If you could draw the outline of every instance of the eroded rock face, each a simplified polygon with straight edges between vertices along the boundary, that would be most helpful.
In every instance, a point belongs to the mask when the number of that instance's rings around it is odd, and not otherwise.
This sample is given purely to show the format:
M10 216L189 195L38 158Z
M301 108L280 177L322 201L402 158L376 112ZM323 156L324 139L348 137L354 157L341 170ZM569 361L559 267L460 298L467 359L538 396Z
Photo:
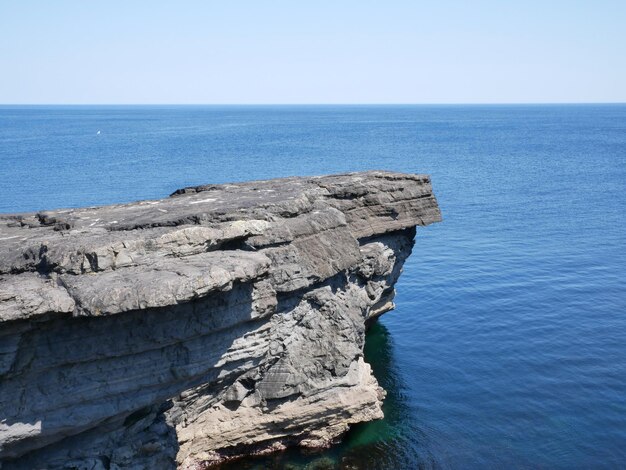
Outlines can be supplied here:
M59 468L99 469L172 468L198 469L232 456L276 450L288 445L327 446L355 423L381 418L383 394L362 355L366 321L393 308L394 285L413 246L414 228L441 220L428 176L370 172L311 178L295 178L183 189L162 200L93 208L54 211L35 214L0 215L0 457L2 469Z

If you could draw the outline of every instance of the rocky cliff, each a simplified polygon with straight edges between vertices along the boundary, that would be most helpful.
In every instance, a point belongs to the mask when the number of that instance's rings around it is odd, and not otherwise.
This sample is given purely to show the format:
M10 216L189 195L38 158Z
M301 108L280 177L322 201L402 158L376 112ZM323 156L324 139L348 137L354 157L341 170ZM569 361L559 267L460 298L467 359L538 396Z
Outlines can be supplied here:
M383 393L362 356L366 321L393 308L394 285L413 246L415 228L441 220L428 176L378 172L368 172L319 177L296 178L181 189L166 199L111 206L0 216L0 458L2 470L39 468L114 469L204 468L212 463L243 454L276 450L288 445L327 446L339 437L354 423L381 418Z

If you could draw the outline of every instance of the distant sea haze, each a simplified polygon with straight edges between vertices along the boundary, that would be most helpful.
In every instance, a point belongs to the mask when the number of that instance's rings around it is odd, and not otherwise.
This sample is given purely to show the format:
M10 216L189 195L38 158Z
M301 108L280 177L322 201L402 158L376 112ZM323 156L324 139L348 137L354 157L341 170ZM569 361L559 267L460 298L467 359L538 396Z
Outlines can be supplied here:
M626 105L519 105L421 106L0 106L0 213L106 204L162 197L188 185L377 169L430 174L445 221L418 231L415 248L396 287L396 310L385 315L368 333L366 355L387 395L384 420L354 427L342 444L316 455L296 451L240 462L228 468L265 468L312 464L333 468L401 469L416 468L621 468L626 461L626 186Z

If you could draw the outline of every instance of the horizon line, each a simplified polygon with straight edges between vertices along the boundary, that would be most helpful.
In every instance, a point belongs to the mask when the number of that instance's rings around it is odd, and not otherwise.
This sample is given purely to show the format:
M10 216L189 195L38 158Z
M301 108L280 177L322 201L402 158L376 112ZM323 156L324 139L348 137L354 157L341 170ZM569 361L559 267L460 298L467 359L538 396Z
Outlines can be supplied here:
M414 102L409 102L405 103L395 102L380 102L364 103L334 102L322 103L305 102L299 103L229 103L62 103L58 102L42 103L0 103L0 107L19 106L482 106L539 105L619 105L626 104L626 101L560 101L532 102L527 102Z

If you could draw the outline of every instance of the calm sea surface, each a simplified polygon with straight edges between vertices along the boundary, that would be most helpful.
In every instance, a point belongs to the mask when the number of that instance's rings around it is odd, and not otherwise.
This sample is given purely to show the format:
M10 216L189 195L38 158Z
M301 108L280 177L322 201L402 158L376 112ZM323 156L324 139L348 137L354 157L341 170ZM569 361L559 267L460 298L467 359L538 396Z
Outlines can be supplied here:
M385 420L355 427L341 446L310 456L294 450L271 458L239 462L227 468L389 469L444 468L626 468L626 105L519 106L161 107L0 107L0 213L113 203L165 196L186 185L376 169L431 174L445 222L418 231L416 247L398 284L397 307L369 331L366 354L387 394Z

